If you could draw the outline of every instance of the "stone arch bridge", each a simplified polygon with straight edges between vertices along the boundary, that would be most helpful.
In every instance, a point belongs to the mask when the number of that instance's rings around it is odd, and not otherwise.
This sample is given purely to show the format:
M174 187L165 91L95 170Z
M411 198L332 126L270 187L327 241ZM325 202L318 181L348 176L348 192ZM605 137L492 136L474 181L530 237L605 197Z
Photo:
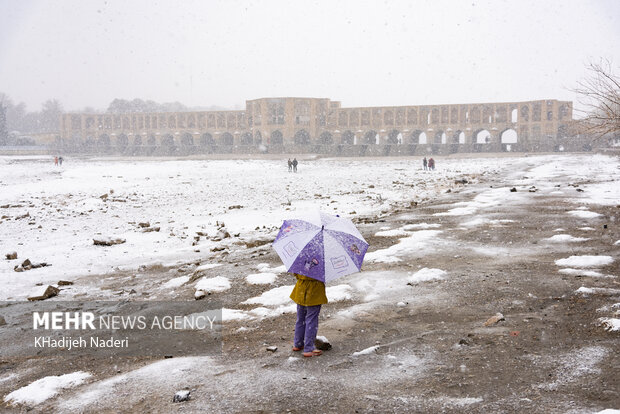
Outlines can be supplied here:
M570 149L569 125L572 120L572 101L544 100L521 102L383 107L362 107L342 108L339 102L321 98L262 98L246 101L246 110L160 113L66 113L61 116L61 130L55 144L67 150L142 155L159 154L289 152L300 153L312 152L339 155L403 155L444 154L464 152L531 151L549 151Z

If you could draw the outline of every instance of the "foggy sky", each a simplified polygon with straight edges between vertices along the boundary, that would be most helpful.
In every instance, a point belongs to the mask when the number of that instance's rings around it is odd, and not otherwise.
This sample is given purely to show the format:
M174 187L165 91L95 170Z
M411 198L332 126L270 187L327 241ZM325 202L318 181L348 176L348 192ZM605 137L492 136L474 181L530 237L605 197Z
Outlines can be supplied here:
M68 111L90 106L104 110L114 98L138 98L166 102L179 101L189 106L245 107L245 100L273 96L323 97L342 101L343 106L472 103L554 99L576 100L569 90L583 74L586 62L604 57L611 59L616 70L620 64L620 1L525 1L435 1L242 1L66 0L60 1L0 0L0 90L17 102L24 101L30 110L38 110L43 101L57 97Z

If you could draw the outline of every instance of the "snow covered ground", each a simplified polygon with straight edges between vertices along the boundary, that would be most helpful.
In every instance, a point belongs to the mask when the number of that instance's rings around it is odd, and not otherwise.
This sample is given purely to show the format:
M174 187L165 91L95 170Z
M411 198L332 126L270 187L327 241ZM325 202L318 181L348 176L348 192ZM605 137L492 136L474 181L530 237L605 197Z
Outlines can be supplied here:
M464 178L475 185L482 174L499 175L502 187L483 185L461 187L458 201L430 205L424 217L401 212L399 224L379 223L365 237L387 240L381 247L373 246L366 257L369 269L328 285L327 295L334 308L327 312L320 328L335 333L364 322L370 327L380 307L402 324L431 303L449 304L451 297L440 288L468 275L451 269L448 258L488 256L487 261L519 256L520 250L557 252L548 264L562 276L587 276L574 292L583 302L597 295L610 303L591 321L614 335L620 328L616 289L598 287L596 283L615 279L618 259L599 251L578 249L598 238L604 215L593 212L599 205L614 206L620 199L618 159L596 155L552 156L439 160L436 172L422 172L418 161L395 159L369 160L315 160L302 162L299 174L288 174L283 163L270 160L217 161L207 160L70 160L61 168L54 168L46 157L0 157L0 254L17 251L19 260L0 260L0 299L21 299L38 283L92 274L92 280L121 268L127 273L149 264L186 264L189 274L178 275L176 267L163 283L160 279L156 292L170 293L188 287L231 297L221 317L241 334L262 328L275 329L272 318L296 312L296 305L288 298L292 288L282 265L245 261L245 271L217 275L218 270L234 266L234 261L217 263L212 248L237 245L241 255L246 254L242 242L273 239L282 219L313 208L350 217L379 216L412 201L425 202L457 186L453 180ZM90 378L87 371L58 376L43 375L6 395L6 403L36 406L61 394L58 406L77 412L126 386L139 390L154 387L167 394L189 378L203 377L206 371L236 391L249 374L271 379L270 387L289 382L289 365L265 365L258 371L252 356L231 368L216 357L164 360L105 379ZM436 369L440 354L430 348L414 356L402 340L387 343L365 340L371 335L361 330L350 338L340 337L340 347L350 346L329 374L333 381L341 381L341 370L350 369L350 377L373 375L388 382L400 377L409 379L423 371ZM572 223L556 222L546 233L534 234L527 248L468 239L457 245L453 234L501 230L505 225L518 230L518 216L503 215L513 206L535 205L537 192L571 206L552 211ZM547 393L578 382L582 375L595 375L610 353L605 346L583 346L583 352L572 351L561 354L556 365L548 368L555 376L537 387ZM460 407L484 402L477 393L462 397L434 396L440 406ZM12 268L27 258L53 265L18 273ZM508 281L500 280L512 300L509 308L537 296L520 297ZM443 251L447 262L410 266L406 265ZM127 242L111 246L93 246L93 238L121 238ZM553 177L573 178L571 186L555 187ZM223 221L232 237L214 241ZM442 321L429 322L425 335L441 329ZM466 345L449 352L460 352L477 339L464 338ZM302 358L288 357L285 364L301 364ZM404 404L414 403L417 397L399 397ZM515 314L507 323L527 322ZM495 331L513 338L503 326ZM374 393L364 397L374 402ZM492 307L502 304L493 298ZM425 336L415 332L416 341ZM0 381L14 381L10 375ZM430 318L437 312L425 311ZM517 192L508 191L515 184Z
M287 173L285 162L268 160L168 160L102 159L69 159L58 169L49 157L0 157L0 250L0 254L18 252L18 261L0 261L0 299L22 299L36 282L56 283L59 278L108 273L120 268L130 270L142 265L175 263L205 257L216 243L205 237L192 246L197 231L213 237L223 221L229 234L249 238L272 235L283 219L302 211L315 208L345 216L356 216L385 211L397 203L428 199L450 186L455 178L467 177L471 181L481 173L491 173L511 165L506 159L480 161L471 159L441 161L433 173L421 170L421 163L410 160L326 160L302 161L298 174ZM52 265L22 273L15 273L12 268L27 258L34 263L44 262ZM125 238L125 243L112 246L94 246L93 238ZM160 231L144 231L158 227Z
M231 235L246 239L273 237L283 219L313 208L350 217L386 212L400 203L428 200L454 185L454 180L464 178L475 183L481 174L495 174L503 170L510 172L517 164L534 166L529 175L520 179L523 185L560 174L572 174L577 181L596 173L600 180L595 186L590 186L576 202L609 204L620 198L620 187L614 182L618 168L612 158L595 155L555 156L445 159L439 160L436 172L422 171L420 162L409 159L391 159L349 160L323 159L302 161L298 174L287 173L285 162L270 160L204 160L70 159L61 167L54 167L50 157L0 157L0 254L17 252L18 260L0 260L0 299L23 299L36 283L56 283L59 278L105 274L119 269L131 271L142 265L169 264L206 258L218 243L212 240L223 222ZM399 261L398 256L419 248L420 237L427 236L430 245L441 230L428 230L422 223L419 228L396 229L377 234L388 236L399 234L412 236L389 249L368 254L367 260L379 262ZM469 201L438 215L470 216L479 210L504 203L506 195L501 189L490 189ZM12 269L26 259L51 265L19 273ZM107 247L93 245L94 238L121 238L127 242ZM590 219L592 214L583 207L567 213ZM462 225L473 226L481 224L483 219L469 219ZM185 282L177 278L169 287ZM587 171L580 167L586 164L591 166Z

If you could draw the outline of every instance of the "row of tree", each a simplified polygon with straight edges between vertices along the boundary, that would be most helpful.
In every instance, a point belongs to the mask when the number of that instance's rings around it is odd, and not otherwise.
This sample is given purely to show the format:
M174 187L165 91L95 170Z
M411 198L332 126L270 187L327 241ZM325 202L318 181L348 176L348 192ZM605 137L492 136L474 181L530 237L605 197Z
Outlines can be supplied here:
M17 135L27 134L44 133L51 133L59 131L59 122L60 116L63 112L63 108L60 102L56 99L48 100L42 104L41 111L28 112L25 103L21 102L16 104L5 93L0 93L0 139L14 131Z

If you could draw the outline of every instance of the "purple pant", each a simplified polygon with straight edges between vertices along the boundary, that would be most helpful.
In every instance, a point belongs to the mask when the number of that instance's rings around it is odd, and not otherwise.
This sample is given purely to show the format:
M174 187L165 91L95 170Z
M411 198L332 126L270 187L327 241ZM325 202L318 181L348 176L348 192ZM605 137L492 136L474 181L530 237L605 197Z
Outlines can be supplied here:
M297 319L295 329L294 346L299 348L303 347L304 352L312 352L315 348L314 343L318 330L318 318L321 307L321 305L311 306L307 306L297 305Z

